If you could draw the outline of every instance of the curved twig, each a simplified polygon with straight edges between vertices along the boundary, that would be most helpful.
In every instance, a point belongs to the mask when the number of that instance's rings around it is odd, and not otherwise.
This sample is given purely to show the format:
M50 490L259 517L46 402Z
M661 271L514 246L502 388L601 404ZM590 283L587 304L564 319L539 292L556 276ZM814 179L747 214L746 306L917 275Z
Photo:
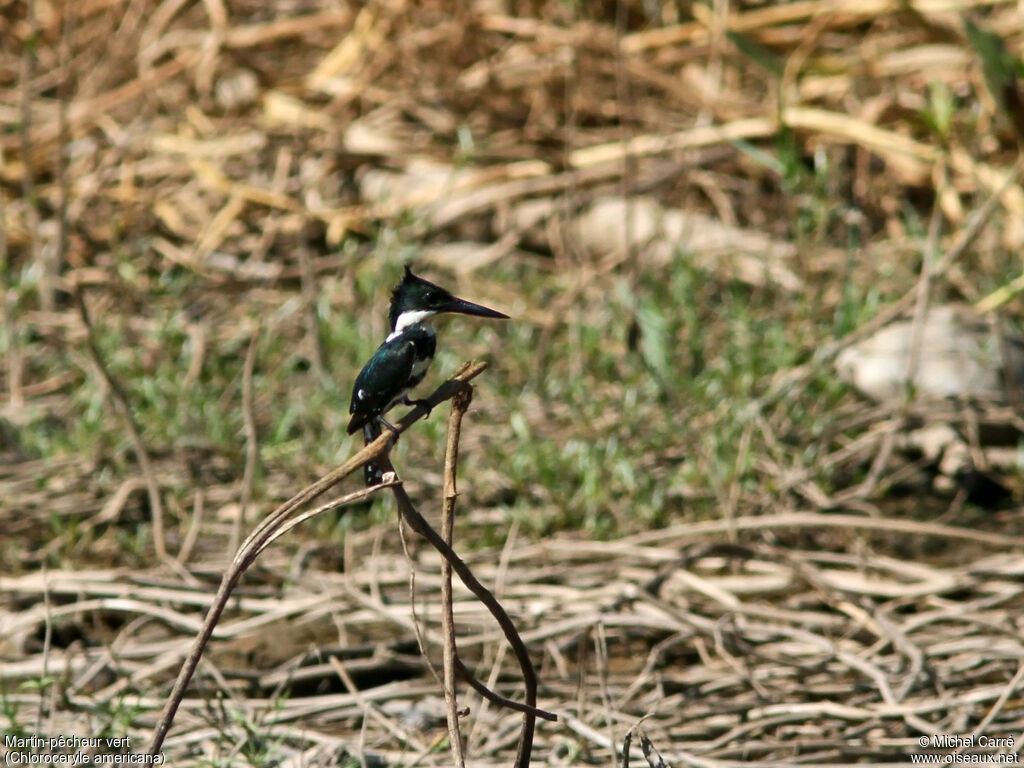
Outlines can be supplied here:
M557 721L557 716L537 708L537 677L525 645L504 608L489 590L479 582L465 563L416 509L401 483L391 487L400 513L408 525L427 540L451 565L452 569L464 584L487 608L499 625L517 658L523 675L525 691L524 722L516 764L516 768L525 768L529 766L536 720L537 716L549 721ZM386 456L379 464L385 475L395 470Z

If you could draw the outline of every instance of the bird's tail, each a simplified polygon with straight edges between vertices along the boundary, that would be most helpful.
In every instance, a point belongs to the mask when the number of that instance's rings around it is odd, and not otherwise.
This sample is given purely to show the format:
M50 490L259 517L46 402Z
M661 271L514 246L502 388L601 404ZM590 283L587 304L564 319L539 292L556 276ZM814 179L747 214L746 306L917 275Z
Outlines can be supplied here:
M382 481L382 472L379 466L371 461L364 464L364 475L365 483L367 487L378 484ZM382 431L381 427L376 419L370 419L363 425L364 444L368 445L381 435Z

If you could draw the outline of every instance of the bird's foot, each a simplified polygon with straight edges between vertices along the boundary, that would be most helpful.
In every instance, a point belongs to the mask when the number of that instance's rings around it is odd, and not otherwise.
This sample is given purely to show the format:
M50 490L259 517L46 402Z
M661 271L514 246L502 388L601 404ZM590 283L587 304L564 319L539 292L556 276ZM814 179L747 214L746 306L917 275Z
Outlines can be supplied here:
M391 432L395 442L397 442L399 438L400 434L399 430L393 425L385 419L383 417L379 417L379 422Z
M426 414L425 418L429 418L430 414L432 411L432 407L427 399L411 399L406 396L403 396L402 404L407 406L414 407L418 406L422 407L426 410Z

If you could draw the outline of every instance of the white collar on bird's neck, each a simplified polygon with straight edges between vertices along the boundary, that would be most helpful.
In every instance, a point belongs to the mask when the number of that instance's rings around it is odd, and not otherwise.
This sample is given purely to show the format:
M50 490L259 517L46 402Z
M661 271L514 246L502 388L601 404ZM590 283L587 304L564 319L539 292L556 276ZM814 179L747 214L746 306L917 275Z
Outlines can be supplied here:
M434 310L408 310L402 312L397 319L393 330L385 341L390 341L397 337L407 328L413 325L422 323L437 314Z

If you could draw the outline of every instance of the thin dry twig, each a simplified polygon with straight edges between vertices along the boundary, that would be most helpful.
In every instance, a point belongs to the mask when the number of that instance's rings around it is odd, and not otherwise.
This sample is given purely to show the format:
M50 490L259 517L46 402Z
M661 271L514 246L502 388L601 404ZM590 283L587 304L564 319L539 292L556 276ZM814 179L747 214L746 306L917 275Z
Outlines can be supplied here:
M441 608L443 643L443 685L446 704L446 714L451 751L456 766L465 767L464 745L459 722L459 711L455 687L457 651L453 607L452 568L446 558L441 559ZM448 425L448 435L445 457L442 514L442 536L446 544L452 547L453 541L455 504L457 499L456 481L458 454L462 419L472 399L472 388L467 388L452 398L452 407Z
M242 405L246 443L246 454L238 513L232 527L232 532L229 542L229 552L235 552L241 539L241 532L245 523L252 497L254 480L259 458L259 440L254 410L253 379L257 347L263 324L258 323L252 331L243 366L242 383Z
M85 289L81 286L76 286L74 293L80 319L86 330L86 346L90 357L110 391L116 410L120 415L130 439L145 480L152 515L154 548L158 557L162 560L168 560L164 531L163 508L159 487L149 454L135 419L126 393L110 372L104 360L96 340L95 332L85 300Z

